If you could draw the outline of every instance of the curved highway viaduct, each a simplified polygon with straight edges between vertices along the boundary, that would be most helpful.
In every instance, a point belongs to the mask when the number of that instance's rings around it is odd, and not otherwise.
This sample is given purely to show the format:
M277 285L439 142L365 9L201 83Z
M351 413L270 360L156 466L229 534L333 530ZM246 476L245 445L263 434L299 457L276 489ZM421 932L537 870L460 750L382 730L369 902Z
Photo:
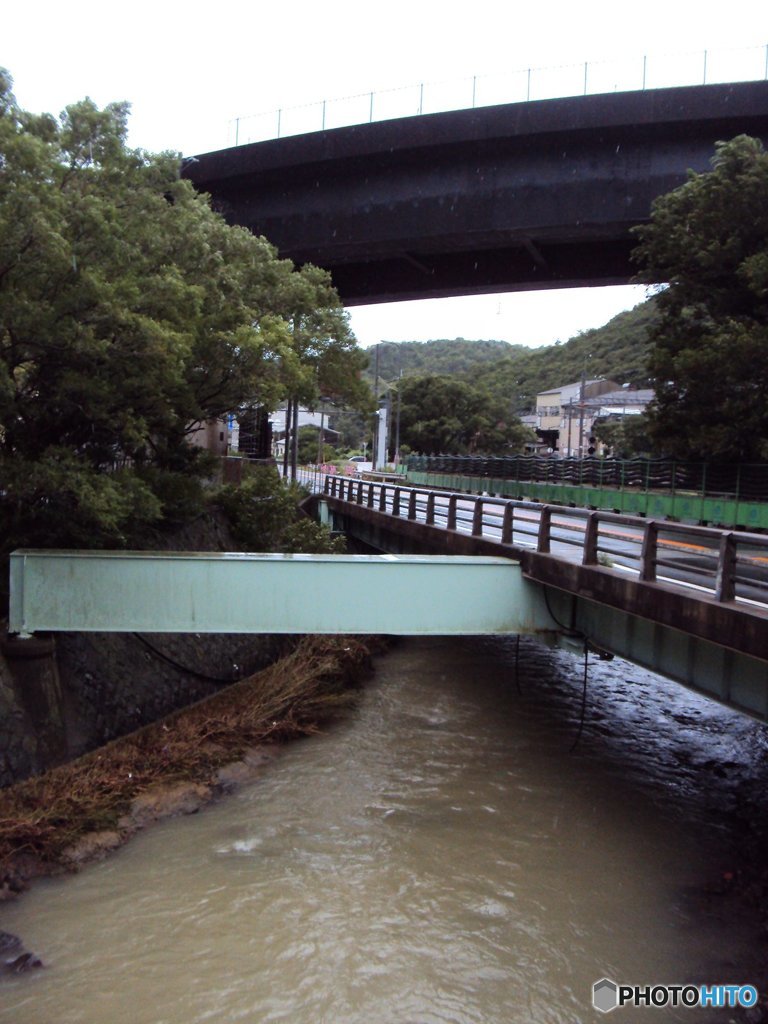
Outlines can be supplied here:
M632 276L630 228L648 219L653 199L684 182L688 169L707 171L716 142L746 132L768 142L768 81L546 100L434 114L342 128L242 146L202 155L186 164L184 172L199 189L207 191L227 219L269 239L283 257L328 268L346 305L451 295L628 282Z

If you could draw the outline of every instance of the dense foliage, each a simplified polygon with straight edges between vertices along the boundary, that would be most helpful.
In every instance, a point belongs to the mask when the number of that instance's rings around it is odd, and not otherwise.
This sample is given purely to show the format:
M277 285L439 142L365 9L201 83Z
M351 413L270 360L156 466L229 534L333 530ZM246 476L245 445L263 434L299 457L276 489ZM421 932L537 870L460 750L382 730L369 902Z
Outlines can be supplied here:
M365 406L369 392L359 375L368 359L355 345L344 310L325 273L311 266L298 271L263 239L225 223L179 174L178 154L152 155L126 147L127 104L111 104L101 111L89 99L68 107L59 120L22 111L12 95L10 76L0 70L0 523L4 550L17 545L116 546L143 535L147 528L190 514L201 501L198 479L206 470L206 455L188 441L197 424L258 403L273 407L287 395L311 404L321 393Z
M768 156L758 140L743 135L727 143L718 143L710 172L690 175L686 184L654 202L650 224L636 229L640 242L635 254L644 280L669 282L656 298L659 316L651 331L650 371L655 378L656 400L649 413L649 428L656 449L677 457L748 461L768 458L768 293Z
M456 454L498 454L521 450L527 440L533 440L533 434L521 425L518 419L509 412L505 403L494 400L488 392L465 381L450 376L426 375L403 378L398 386L400 433L401 444L413 451L425 454L449 453Z
M467 375L473 373L484 365L497 364L499 360L512 352L525 352L524 346L513 346L506 342L489 340L469 341L461 338L450 340L445 339L423 342L393 342L383 341L369 349L370 359L367 374L372 384L377 370L381 381L392 381L400 375L447 374Z
M282 486L276 470L261 467L249 475L241 485L221 487L215 497L216 504L224 512L235 539L243 550L255 552L328 553L342 553L347 549L343 538L332 538L327 530L300 510L301 491L294 485L287 487Z

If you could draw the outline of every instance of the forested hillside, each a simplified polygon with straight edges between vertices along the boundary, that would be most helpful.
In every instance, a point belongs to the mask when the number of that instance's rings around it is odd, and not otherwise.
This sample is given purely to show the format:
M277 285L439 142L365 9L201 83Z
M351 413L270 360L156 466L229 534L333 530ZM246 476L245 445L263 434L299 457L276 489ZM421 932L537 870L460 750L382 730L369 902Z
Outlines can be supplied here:
M647 330L656 315L655 301L651 299L615 317L605 325L582 333L566 342L535 349L498 341L469 341L462 339L425 342L383 343L370 349L369 375L374 375L378 348L380 381L391 382L401 375L448 374L466 379L488 391L494 398L512 402L512 410L518 414L533 408L537 392L580 379L585 370L589 378L604 377L640 387L649 387L646 365L647 347Z
M515 346L503 341L484 340L472 341L459 338L451 340L434 340L426 342L392 342L384 341L368 349L370 361L367 373L372 383L376 372L378 351L378 372L380 380L391 381L398 377L401 371L406 376L430 374L445 375L474 374L478 368L490 364L496 365L502 359L516 352L524 353L528 351L524 346Z

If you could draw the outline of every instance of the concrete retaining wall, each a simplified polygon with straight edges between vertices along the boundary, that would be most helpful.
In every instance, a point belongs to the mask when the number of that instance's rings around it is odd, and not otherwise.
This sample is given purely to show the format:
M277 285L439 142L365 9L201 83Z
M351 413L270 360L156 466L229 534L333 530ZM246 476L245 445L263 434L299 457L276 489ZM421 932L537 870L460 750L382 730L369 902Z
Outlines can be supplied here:
M250 675L274 661L292 645L295 638L247 635L94 634L67 634L24 641L7 640L0 645L0 787L8 785L77 756L218 691L227 682Z

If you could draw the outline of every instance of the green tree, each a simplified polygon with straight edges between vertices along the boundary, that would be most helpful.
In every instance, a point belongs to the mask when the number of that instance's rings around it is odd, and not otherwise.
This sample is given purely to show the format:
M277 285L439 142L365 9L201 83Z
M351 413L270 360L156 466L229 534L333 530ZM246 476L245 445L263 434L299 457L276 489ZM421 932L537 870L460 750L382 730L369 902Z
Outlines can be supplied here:
M627 459L639 456L647 456L652 454L653 447L648 436L648 426L645 414L614 418L608 418L604 420L595 422L592 429L595 436L610 449L610 454L621 459Z
M68 107L60 119L26 113L15 103L8 74L0 70L0 480L0 521L5 545L117 545L152 525L192 511L201 498L196 478L206 470L206 455L187 441L197 424L257 403L273 407L293 389L312 394L327 382L341 392L345 372L354 377L366 358L355 345L338 298L324 272L279 260L267 241L226 223L180 175L178 154L150 155L126 146L128 105L112 104L100 111L89 99Z
M307 265L284 279L280 294L281 306L290 321L293 360L287 378L288 404L287 419L288 423L300 405L315 410L323 401L364 412L372 411L372 392L362 375L369 358L357 345L349 325L349 320L327 272L311 265ZM294 455L298 458L298 432L292 436Z
M225 514L235 537L243 550L269 552L344 553L346 548L344 537L332 537L327 527L315 522L299 508L299 500L307 494L295 485L283 487L275 469L258 466L239 487L228 485L219 489L214 501Z
M650 223L635 229L640 241L635 253L643 281L668 283L656 297L659 316L649 335L652 343L649 367L655 380L656 398L648 413L649 434L657 451L679 457L750 461L768 458L768 408L764 397L768 390L768 156L759 140L741 135L729 142L718 143L709 173L690 173L686 184L655 201Z
M403 378L398 386L400 390L400 442L414 451L426 454L446 453L457 454L500 454L521 449L527 440L534 440L534 434L522 426L517 418L507 411L486 392L464 381L446 376L433 375Z

